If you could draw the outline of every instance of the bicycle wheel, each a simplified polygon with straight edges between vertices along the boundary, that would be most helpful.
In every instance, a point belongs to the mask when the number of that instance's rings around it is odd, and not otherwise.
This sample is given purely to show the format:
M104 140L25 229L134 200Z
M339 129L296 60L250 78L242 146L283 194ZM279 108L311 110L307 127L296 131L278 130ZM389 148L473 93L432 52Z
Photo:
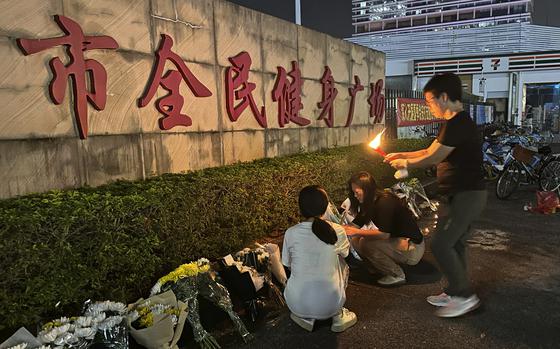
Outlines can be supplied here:
M499 175L499 171L489 162L484 160L483 164L484 174L484 179L487 180L493 180L497 179ZM489 157L495 162L493 163L499 164L501 160L497 156L492 154L488 154L488 158Z
M539 175L538 183L541 190L546 191L558 191L560 194L560 160L552 160L544 166Z
M522 167L516 160L507 165L502 173L499 178L496 187L496 195L498 199L505 199L509 197L518 187L521 180L522 174Z

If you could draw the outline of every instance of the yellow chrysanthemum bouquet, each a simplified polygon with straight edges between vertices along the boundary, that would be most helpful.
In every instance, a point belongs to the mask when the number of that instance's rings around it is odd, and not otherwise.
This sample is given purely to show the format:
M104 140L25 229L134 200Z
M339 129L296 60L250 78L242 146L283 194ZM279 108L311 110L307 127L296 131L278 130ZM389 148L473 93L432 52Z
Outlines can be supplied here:
M184 324L187 317L187 305L181 301L177 301L175 294L170 290L151 297L145 300L141 299L133 304L129 305L128 322L131 334L137 343L149 349L168 348L177 348L177 342L181 336Z
M195 340L200 344L201 348L221 348L217 342L201 325L200 320L198 302L198 295L202 296L227 313L236 326L238 331L244 340L248 341L251 337L244 324L234 311L227 289L223 286L215 281L211 270L209 260L202 258L197 261L184 264L180 266L168 274L160 278L151 290L151 296L170 290L176 295L178 300L187 304L187 314L186 318L193 329Z

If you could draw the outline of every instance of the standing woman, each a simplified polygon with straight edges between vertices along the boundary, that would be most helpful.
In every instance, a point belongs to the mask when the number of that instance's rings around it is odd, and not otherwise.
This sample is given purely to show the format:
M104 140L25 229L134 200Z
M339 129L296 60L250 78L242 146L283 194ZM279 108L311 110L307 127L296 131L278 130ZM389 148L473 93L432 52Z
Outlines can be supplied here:
M348 210L350 215L355 217L350 226L345 226L346 233L350 236L354 236L352 243L360 256L366 263L370 269L374 268L385 275L376 282L383 286L395 286L406 282L405 274L398 263L412 265L418 264L424 254L425 246L424 239L413 215L397 197L392 193L379 190L373 177L367 172L363 171L352 176L348 182L350 205Z
M437 165L437 179L440 193L446 197L449 204L448 213L440 218L431 245L431 250L448 282L448 286L438 295L428 296L427 301L431 304L440 308L436 311L436 315L442 317L455 317L463 315L479 307L480 301L472 287L468 276L467 241L470 235L470 227L483 211L487 201L487 194L483 180L482 161L482 139L476 124L463 108L462 97L462 80L454 73L445 73L431 78L424 88L424 94L427 106L434 117L444 120L437 138L428 148L410 152L388 154L384 161L389 163L396 169L411 169Z
M282 262L291 272L284 293L288 307L291 312L291 319L300 326L308 331L312 331L316 319L325 319L332 318L331 331L336 332L342 332L356 323L357 319L356 315L343 307L346 300L345 290L347 285L348 268L343 258L349 254L349 244L343 228L339 225L328 222L322 219L328 205L328 196L324 189L318 186L307 186L299 192L299 205L300 211L305 220L287 230L284 237L282 255Z

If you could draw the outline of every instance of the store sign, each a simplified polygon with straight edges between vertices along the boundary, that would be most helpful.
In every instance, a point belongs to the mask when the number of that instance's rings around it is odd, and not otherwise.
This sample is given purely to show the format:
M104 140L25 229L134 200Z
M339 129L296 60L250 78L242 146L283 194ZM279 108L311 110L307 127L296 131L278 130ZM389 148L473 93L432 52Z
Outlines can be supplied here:
M119 46L116 40L109 36L86 36L78 23L63 15L57 15L53 17L66 36L43 39L17 39L18 46L25 55L34 54L59 45L66 45L69 56L69 62L66 66L58 56L50 60L50 66L53 76L49 86L51 100L58 105L64 100L68 79L72 78L74 113L78 128L79 138L86 139L88 132L88 103L98 110L104 110L107 97L107 74L102 64L95 60L85 58L84 53L93 49L117 49ZM196 98L206 98L214 95L192 72L187 65L173 49L173 40L168 34L161 34L159 47L155 53L155 61L151 76L147 77L147 88L138 101L138 108L144 108L151 102L160 86L169 93L154 102L156 108L162 116L159 120L160 129L167 130L177 126L191 127L193 115L186 115L181 113L185 98L180 93L180 86L184 81ZM265 129L268 125L265 107L257 105L252 95L257 85L251 81L250 72L252 61L249 53L242 51L234 57L228 57L231 64L225 71L225 94L227 114L231 122L235 122L248 107L259 125ZM299 66L296 61L292 61L289 73L284 67L277 67L278 72L272 93L272 100L278 104L277 118L280 128L291 122L300 126L310 125L310 120L300 113L304 106L301 97L303 81ZM327 65L320 81L322 86L322 99L316 103L321 110L318 120L323 120L328 127L334 127L334 102L338 93L331 70ZM383 93L383 80L379 79L376 83L370 84L369 115L377 124L383 120L385 99ZM349 127L353 120L355 100L359 92L365 91L358 76L354 76L355 83L348 89L350 100L345 126ZM171 62L177 68L164 71L166 62Z
M399 127L412 126L418 126L430 124L434 122L442 122L443 120L435 118L430 112L428 107L423 99L397 98L397 113L398 125Z

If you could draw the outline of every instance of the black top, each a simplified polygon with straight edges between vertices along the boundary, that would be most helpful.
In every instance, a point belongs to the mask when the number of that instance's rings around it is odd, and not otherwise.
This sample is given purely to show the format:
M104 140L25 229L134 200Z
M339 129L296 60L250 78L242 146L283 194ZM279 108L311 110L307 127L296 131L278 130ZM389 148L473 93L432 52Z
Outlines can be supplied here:
M444 194L451 194L463 191L478 190L484 190L482 166L483 161L482 148L482 140L475 123L464 110L457 114L452 118L444 123L440 129L437 139L440 144L455 148L437 167L437 178L440 192Z
M398 237L410 238L411 241L417 244L423 242L423 237L417 224L415 219L412 214L397 197L389 193L384 193L381 195L377 195L373 204L367 209L358 213L352 223L360 227L372 221L378 228L381 232L389 233L393 238Z

